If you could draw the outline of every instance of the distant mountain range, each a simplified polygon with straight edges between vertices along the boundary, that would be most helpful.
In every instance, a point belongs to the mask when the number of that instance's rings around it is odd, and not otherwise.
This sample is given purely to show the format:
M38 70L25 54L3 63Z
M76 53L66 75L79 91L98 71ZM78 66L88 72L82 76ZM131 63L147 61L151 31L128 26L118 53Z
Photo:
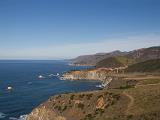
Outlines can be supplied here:
M74 65L94 66L99 67L115 67L132 65L132 64L145 61L147 60L156 59L160 59L160 46L153 46L155 47L143 48L127 52L122 52L118 50L108 53L99 53L91 55L88 55L80 56L76 58L71 60L71 64Z
M101 61L102 60L110 57L119 56L127 55L129 53L127 52L122 52L118 50L108 53L98 53L91 55L86 55L78 56L77 58L71 59L71 63L74 65L78 65L91 66L95 66L97 62Z

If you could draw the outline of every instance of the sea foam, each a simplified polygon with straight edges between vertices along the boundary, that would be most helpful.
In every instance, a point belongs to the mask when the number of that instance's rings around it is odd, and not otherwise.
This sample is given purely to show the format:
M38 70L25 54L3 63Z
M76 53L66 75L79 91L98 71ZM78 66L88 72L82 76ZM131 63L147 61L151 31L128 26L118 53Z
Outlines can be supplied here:
M28 115L21 115L19 118L11 117L10 116L9 120L26 120L27 116Z
M5 116L7 115L1 112L0 113L0 119L3 118L7 117Z

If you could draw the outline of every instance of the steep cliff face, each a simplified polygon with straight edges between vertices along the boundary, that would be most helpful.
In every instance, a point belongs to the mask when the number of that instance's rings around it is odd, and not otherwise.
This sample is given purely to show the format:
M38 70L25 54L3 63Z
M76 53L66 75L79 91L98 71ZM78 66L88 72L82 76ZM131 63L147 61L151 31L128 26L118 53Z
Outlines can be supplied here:
M63 73L62 79L73 80L79 80L83 79L94 80L101 80L103 81L108 79L110 75L110 74L123 72L123 70L127 67L120 67L118 68L113 68L115 69L109 68L99 68L87 70L83 70L71 71L64 74Z
M27 116L27 120L66 120L64 117L60 116L50 108L47 107L49 106L41 105L40 107L36 108Z
M104 71L100 70L102 71L95 69L91 70L87 70L73 71L69 72L64 74L62 78L64 79L77 80L83 79L96 80L102 80L106 79L106 73L108 72Z

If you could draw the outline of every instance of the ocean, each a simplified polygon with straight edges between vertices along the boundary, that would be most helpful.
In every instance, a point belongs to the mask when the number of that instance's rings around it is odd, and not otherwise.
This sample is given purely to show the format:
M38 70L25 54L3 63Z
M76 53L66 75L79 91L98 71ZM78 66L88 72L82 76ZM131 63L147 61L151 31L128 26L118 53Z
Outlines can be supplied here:
M100 81L81 80L77 81L61 80L57 77L57 73L61 75L65 72L71 70L86 69L89 67L75 66L69 66L67 61L45 60L1 60L0 63L0 120L23 120L22 115L25 115L31 112L33 108L34 108L40 104L48 99L49 97L57 94L73 92L87 91L99 89L95 86L100 84ZM9 86L13 88L11 90L7 90ZM40 75L43 78L39 78Z

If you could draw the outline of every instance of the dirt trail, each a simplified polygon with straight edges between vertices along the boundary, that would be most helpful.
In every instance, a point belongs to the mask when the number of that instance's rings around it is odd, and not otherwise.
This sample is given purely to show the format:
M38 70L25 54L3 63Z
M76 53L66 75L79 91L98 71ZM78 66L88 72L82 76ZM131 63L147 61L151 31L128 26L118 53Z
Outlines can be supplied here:
M130 100L130 101L127 107L126 114L131 114L129 111L131 107L132 107L134 103L134 99L133 96L132 96L125 91L123 91L123 94L129 98ZM151 86L160 85L160 83L156 83L158 84L152 84L140 85L136 85L135 88L140 87L147 86Z
M132 106L133 106L134 102L134 98L125 91L122 93L130 99L130 101L127 107L126 114L130 114L130 112L129 111Z
M139 87L143 86L141 87L146 86L151 86L160 85L160 83L155 83L157 84L147 84L145 85L141 84L143 85L138 85L138 83L135 87L135 88Z

